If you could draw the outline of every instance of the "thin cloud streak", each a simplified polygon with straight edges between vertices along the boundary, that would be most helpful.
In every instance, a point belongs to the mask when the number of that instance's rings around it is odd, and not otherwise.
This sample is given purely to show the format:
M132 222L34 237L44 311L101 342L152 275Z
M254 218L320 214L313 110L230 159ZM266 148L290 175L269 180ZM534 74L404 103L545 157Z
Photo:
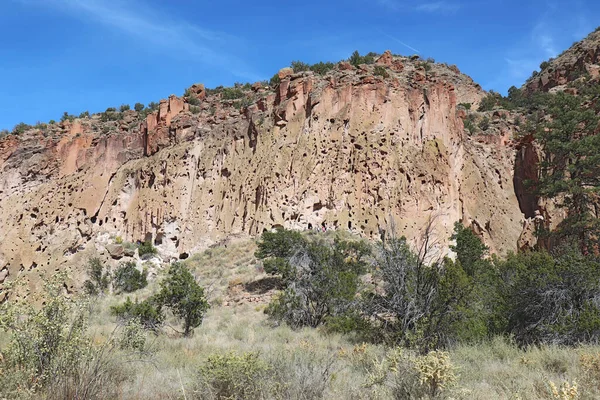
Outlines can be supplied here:
M418 4L420 1L413 2L408 4L404 2L400 2L399 0L377 0L377 3L381 6L389 9L393 11L400 11L428 13L435 13L454 12L461 8L461 5L457 3L453 3L445 1L437 1Z
M151 42L155 45L178 51L188 57L205 64L225 68L235 76L259 81L260 77L247 71L242 61L235 55L224 53L225 44L238 40L236 37L202 28L182 21L167 21L164 16L158 17L158 13L148 9L148 7L135 7L133 2L125 2L129 7L117 6L104 0L48 0L44 1L36 0L20 0L21 3L32 6L49 6L62 12L70 14L80 19L89 20L119 29L132 36L143 38L145 42ZM147 10L143 15L139 10Z
M386 33L383 31L379 29L378 30L379 32L384 35L398 43L414 51L419 54L421 53L420 51L413 47L407 44L395 37Z

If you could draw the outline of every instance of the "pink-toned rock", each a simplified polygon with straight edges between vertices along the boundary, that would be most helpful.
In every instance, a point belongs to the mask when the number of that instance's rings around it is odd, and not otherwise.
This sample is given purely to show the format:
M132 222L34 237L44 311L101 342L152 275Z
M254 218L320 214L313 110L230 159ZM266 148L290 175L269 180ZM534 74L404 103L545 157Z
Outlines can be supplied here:
M282 80L290 76L294 73L293 69L289 67L286 67L279 70L278 75L279 79Z
M338 63L338 69L342 71L349 71L354 69L354 66L349 63L350 62L344 61L342 61Z
M379 65L391 66L393 63L394 59L392 54L390 50L386 50L376 61L375 63Z
M404 69L404 65L402 61L398 59L397 59L393 61L391 67L392 70L398 72L402 72Z
M195 97L199 99L200 100L204 100L206 97L206 92L204 84L198 83L193 85L190 88L190 92L195 95Z

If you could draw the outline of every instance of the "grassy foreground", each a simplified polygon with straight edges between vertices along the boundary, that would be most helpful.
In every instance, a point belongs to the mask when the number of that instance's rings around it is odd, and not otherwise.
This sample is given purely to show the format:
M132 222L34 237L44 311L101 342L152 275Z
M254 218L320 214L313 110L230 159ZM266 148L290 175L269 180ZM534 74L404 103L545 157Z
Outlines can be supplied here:
M408 350L361 343L351 337L328 333L318 329L293 330L284 325L274 326L263 311L276 288L254 259L255 242L243 241L228 246L211 249L185 262L206 289L211 306L202 323L191 338L182 338L176 321L171 318L158 336L147 332L144 356L132 357L126 350L115 350L111 356L115 361L111 374L121 379L106 379L98 398L145 399L259 399L268 398L291 399L394 399L417 398L466 399L600 399L600 346L570 347L549 346L520 349L505 338L497 338L489 342L469 346L463 345L422 357ZM110 306L124 302L126 295L98 297L92 304L89 332L95 342L103 342L118 325L110 312ZM157 289L155 280L146 288L131 294L132 298L144 299ZM47 393L41 397L62 398L57 394ZM7 342L2 338L0 348Z

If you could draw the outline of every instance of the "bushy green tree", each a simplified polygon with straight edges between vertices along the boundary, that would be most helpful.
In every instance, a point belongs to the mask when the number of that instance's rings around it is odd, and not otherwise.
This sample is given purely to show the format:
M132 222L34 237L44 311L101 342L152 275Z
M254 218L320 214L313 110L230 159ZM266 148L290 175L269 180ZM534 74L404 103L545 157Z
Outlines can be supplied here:
M119 109L120 112L124 112L130 110L130 105L128 104L122 104Z
M378 54L371 52L364 56L361 56L359 52L357 50L352 53L352 54L348 60L350 64L357 67L358 65L363 64L372 64L375 62L375 58Z
M274 319L285 322L295 328L305 326L315 327L325 323L328 319L342 316L353 309L359 285L359 278L366 270L365 258L369 252L369 248L364 242L352 242L337 240L330 242L321 239L307 240L299 233L281 229L273 233L264 232L256 254L258 258L265 259L265 270L272 274L280 274L285 287L278 297L269 305L267 311Z
M96 295L104 293L108 289L110 282L110 275L109 271L104 272L105 266L99 258L92 258L88 260L87 268L89 279L84 282L84 289L87 294L92 295Z
M120 265L113 274L113 288L117 293L124 292L129 293L138 290L147 286L147 271L139 271L136 267L136 263L131 261Z
M597 258L582 255L577 246L567 248L559 255L552 255L546 252L531 252L509 255L507 259L500 263L505 280L503 292L508 321L507 331L523 344L541 343L572 344L583 342L597 342L600 338L600 283L597 278L600 271L600 263Z
M598 248L600 241L600 220L598 216L600 185L600 136L597 131L600 118L595 110L585 104L586 99L564 93L559 93L550 97L546 113L551 116L539 126L536 138L544 150L544 156L540 164L540 179L536 184L539 196L558 200L558 204L567 211L567 217L560 225L556 234L560 240L578 239L583 252L591 252Z
M313 64L310 68L310 70L316 73L321 75L325 75L328 72L334 69L334 64L330 62L318 62L320 63Z
M138 245L138 252L140 257L142 257L146 255L153 255L157 254L158 250L153 246L151 241L144 241L144 242Z
M135 103L134 108L134 109L136 112L140 112L144 110L145 106L141 103L137 102L139 103Z
M160 283L161 289L156 298L159 303L170 308L174 314L183 321L184 335L189 336L194 328L198 327L202 322L204 315L208 309L209 305L205 297L203 288L197 282L191 273L183 263L173 263L170 267L166 278Z

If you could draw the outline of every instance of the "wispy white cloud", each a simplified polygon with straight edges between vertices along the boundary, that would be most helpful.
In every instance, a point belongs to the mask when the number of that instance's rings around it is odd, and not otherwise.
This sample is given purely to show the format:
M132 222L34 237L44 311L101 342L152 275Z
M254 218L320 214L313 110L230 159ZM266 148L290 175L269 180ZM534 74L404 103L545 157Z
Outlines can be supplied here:
M457 11L460 7L460 5L455 3L451 3L444 1L425 3L418 5L414 8L416 11L423 12L431 13L440 12L453 12Z
M378 29L379 32L385 36L386 36L396 42L407 48L411 49L411 50L417 52L415 53L420 53L420 51L416 49L416 48L409 45L392 35L388 34L380 29Z
M377 2L380 6L396 11L431 13L448 13L457 11L461 6L460 4L443 0L437 1L426 1L426 2L415 0L409 2L398 0L377 0Z
M129 1L116 2L108 0L18 0L22 3L30 6L49 7L71 15L76 18L118 29L129 35L143 39L143 43L149 43L169 50L169 54L176 52L185 57L204 64L222 68L239 77L254 80L259 80L258 76L252 73L240 58L234 54L228 53L226 45L240 40L225 33L206 29L182 20L172 19L144 3Z

